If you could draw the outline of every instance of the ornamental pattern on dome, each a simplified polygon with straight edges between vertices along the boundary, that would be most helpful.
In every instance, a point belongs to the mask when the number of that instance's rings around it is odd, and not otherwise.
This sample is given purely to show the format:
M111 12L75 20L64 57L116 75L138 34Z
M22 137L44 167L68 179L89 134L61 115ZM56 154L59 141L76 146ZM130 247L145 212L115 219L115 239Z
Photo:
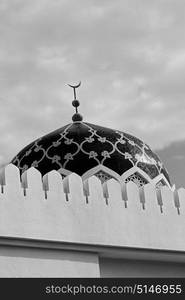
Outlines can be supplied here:
M153 153L149 146L137 138L123 132L83 122L74 122L50 133L36 140L23 149L12 161L20 170L22 173L30 167L35 167L41 172L42 176L52 170L56 170L74 172L81 176L93 168L99 165L102 165L121 175L130 169L135 166L139 168L147 174L152 179L160 174L164 174L169 183L170 182L168 174L166 170L157 155Z
M102 184L110 179L114 178L113 177L105 172L101 170L101 171L98 172L94 175L99 178Z
M126 178L125 183L127 183L131 181L135 183L138 187L142 187L144 185L148 183L146 179L136 172L136 173L133 174Z

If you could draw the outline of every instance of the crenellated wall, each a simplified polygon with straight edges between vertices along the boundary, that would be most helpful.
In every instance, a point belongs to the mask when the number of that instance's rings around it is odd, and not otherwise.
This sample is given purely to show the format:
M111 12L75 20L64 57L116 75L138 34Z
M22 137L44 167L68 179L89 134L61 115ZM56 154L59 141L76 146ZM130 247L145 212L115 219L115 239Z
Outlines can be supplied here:
M139 188L132 182L122 186L116 180L112 179L102 186L101 182L97 177L93 176L84 182L77 174L71 174L63 180L61 176L56 170L49 173L42 179L40 174L36 169L32 168L23 174L21 179L18 168L10 164L5 169L1 169L0 180L1 189L0 198L0 237L9 237L32 238L41 240L60 241L79 243L132 247L169 250L185 251L185 188L173 191L166 187L156 190L152 184L148 184L143 188Z

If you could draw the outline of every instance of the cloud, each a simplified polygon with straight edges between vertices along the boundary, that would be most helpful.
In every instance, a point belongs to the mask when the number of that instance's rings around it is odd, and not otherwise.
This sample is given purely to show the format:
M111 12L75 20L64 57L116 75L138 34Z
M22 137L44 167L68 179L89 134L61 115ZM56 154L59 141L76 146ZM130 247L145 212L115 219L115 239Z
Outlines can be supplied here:
M184 178L185 172L184 165L185 167L185 140L181 141L172 143L160 150L157 150L157 153L161 159L167 167L169 174L170 174L171 182L175 184L177 188L184 187L185 189L185 182Z
M82 85L78 92L81 103L80 110L86 121L122 130L138 136L156 149L166 148L168 144L185 139L185 117L185 103L184 99L185 91L184 79L185 73L185 42L183 38L185 22L185 5L184 1L160 0L123 1L63 0L12 0L7 0L0 3L1 30L0 51L0 110L1 154L5 160L10 159L25 145L38 137L70 122L74 110L71 106L72 92L65 84L82 81Z

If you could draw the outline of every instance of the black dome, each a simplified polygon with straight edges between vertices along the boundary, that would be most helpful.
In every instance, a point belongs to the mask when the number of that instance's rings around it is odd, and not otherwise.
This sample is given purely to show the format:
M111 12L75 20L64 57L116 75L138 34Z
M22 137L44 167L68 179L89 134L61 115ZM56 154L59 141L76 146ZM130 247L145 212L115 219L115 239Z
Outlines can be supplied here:
M51 170L60 170L60 173L64 175L74 172L81 176L95 167L100 165L105 167L119 175L123 174L135 166L144 174L148 175L150 179L153 179L162 173L169 184L170 182L168 174L162 163L156 154L142 141L135 137L123 132L83 122L73 122L46 135L38 139L27 146L13 158L12 163L18 167L22 173L30 167L34 167L40 171L43 176Z

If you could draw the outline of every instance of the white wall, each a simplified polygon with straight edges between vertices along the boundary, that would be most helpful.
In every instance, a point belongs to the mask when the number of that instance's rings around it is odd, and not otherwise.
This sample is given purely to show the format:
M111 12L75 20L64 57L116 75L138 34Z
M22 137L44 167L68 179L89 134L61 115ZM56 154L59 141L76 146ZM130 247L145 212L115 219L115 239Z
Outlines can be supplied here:
M123 277L121 278L128 277L146 277L144 278L153 277L165 277L170 278L180 277L185 278L185 262L183 263L168 262L160 261L135 260L122 259L102 258L100 260L100 276L103 277Z
M74 251L67 251L52 249L42 249L21 247L9 246L4 246L0 245L0 277L67 277L100 277L99 268L98 257L96 254Z
M150 184L145 186L144 194L140 194L136 185L130 181L127 186L127 195L121 192L120 184L114 180L110 180L107 184L108 194L108 206L106 203L100 181L94 176L89 179L89 188L88 205L84 195L81 177L73 174L68 177L68 186L62 179L59 173L53 171L48 174L48 183L47 201L44 196L43 186L40 173L33 168L28 170L27 175L23 182L26 189L26 196L23 195L23 189L20 182L19 170L13 164L6 167L5 174L6 184L4 187L4 193L0 193L0 236L4 236L26 238L32 238L42 240L64 241L69 242L119 246L133 247L182 251L185 250L185 189L179 190L180 214L178 214L177 208L174 203L174 194L169 188L162 188L162 206L159 205L161 197L157 198L155 188ZM124 207L126 196L128 199L128 208ZM141 201L145 201L145 209L143 209ZM68 196L69 201L66 201L66 192ZM163 210L161 214L161 206Z

